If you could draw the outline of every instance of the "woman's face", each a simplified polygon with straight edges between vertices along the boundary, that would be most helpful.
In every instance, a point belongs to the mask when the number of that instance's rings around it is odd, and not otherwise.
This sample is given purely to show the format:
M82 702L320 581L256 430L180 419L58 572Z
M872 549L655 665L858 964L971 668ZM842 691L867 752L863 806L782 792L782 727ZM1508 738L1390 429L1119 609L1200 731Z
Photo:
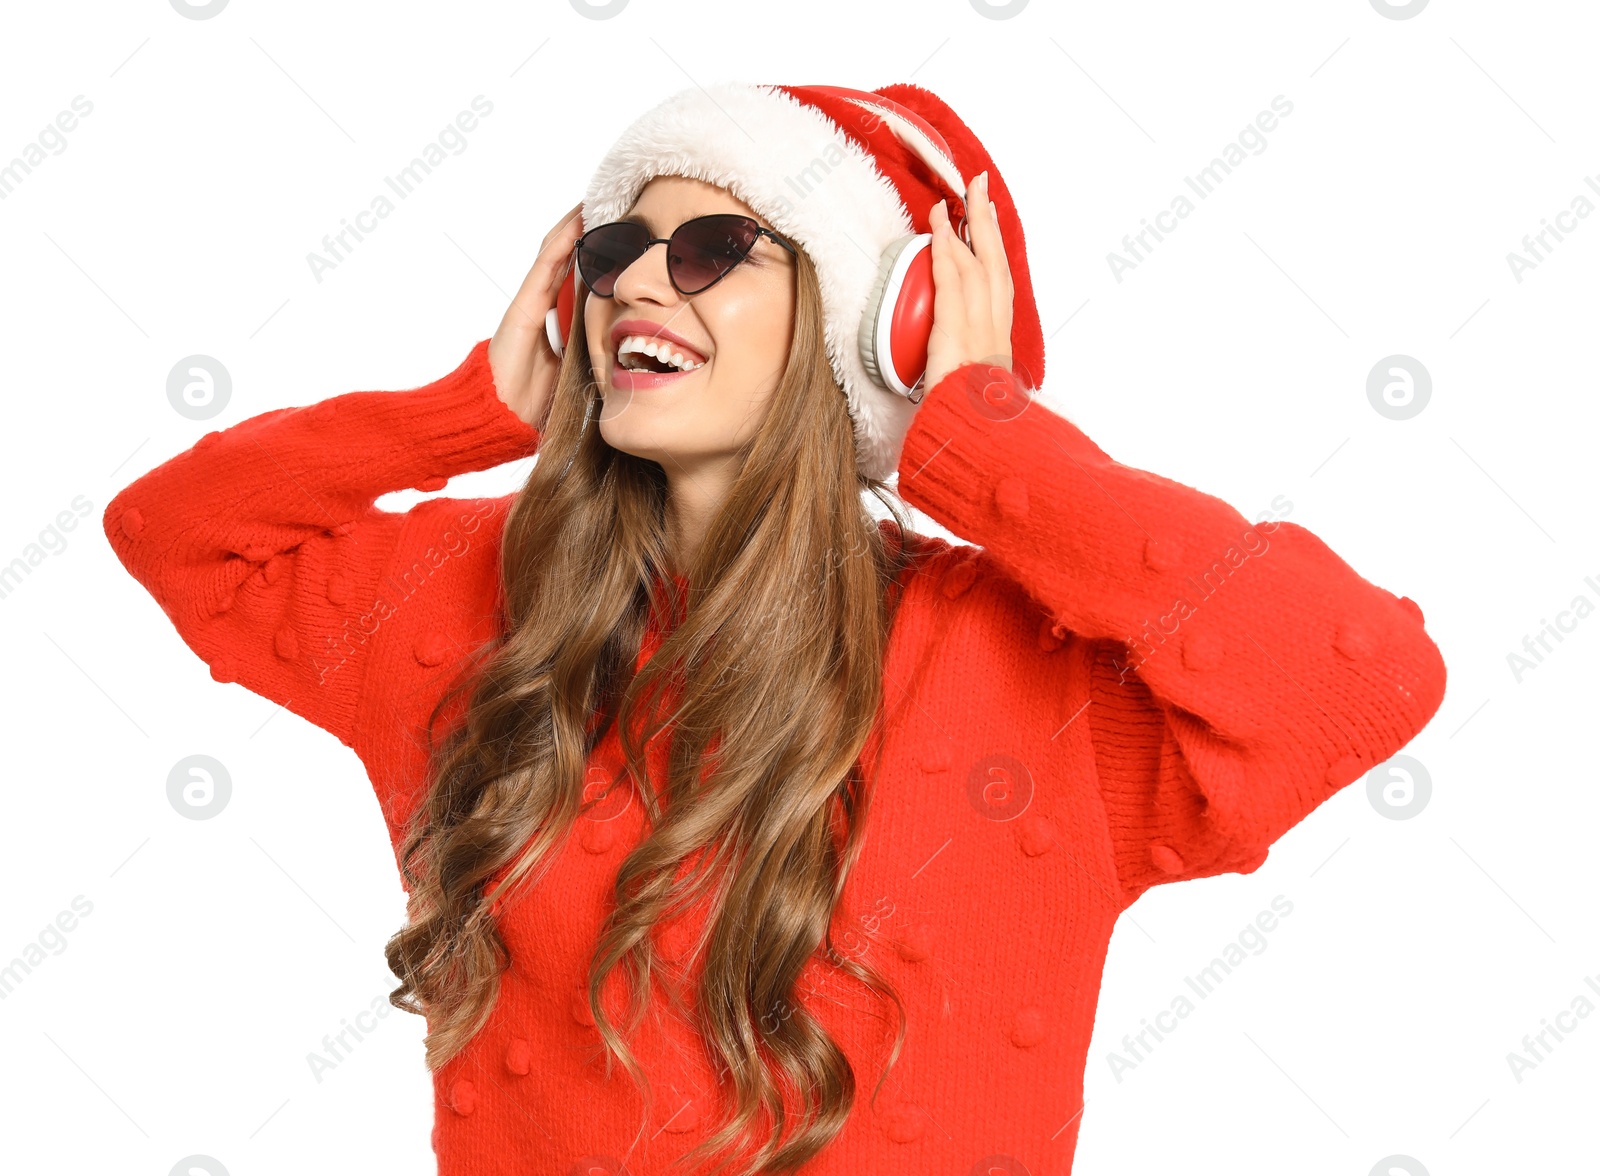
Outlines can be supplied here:
M670 477L729 463L754 436L786 364L795 312L795 263L786 249L763 235L748 257L707 290L685 298L668 280L667 245L655 245L618 276L613 299L588 294L584 314L589 352L603 400L599 421L601 436L613 447L660 464ZM684 221L713 213L738 213L770 225L724 188L685 177L656 177L646 185L626 217L641 220L654 238L667 238ZM705 360L699 368L660 380L647 377L631 388L626 373L619 378L618 347L623 337L665 329L678 337L674 346L690 361Z

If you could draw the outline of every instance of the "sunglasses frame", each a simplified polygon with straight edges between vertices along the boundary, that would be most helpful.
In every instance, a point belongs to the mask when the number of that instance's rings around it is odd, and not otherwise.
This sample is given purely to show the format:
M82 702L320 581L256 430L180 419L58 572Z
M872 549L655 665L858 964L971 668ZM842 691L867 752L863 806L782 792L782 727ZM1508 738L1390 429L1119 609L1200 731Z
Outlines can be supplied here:
M753 218L742 214L720 213L690 218L676 227L668 238L647 238L643 249L629 265L634 264L658 243L671 247L673 239L687 226L710 219L733 219L745 222L755 229L756 236L749 249L735 262L705 286L692 292L684 291L678 284L670 262L667 266L669 280L681 297L691 297L711 288L748 259L762 236L769 237L792 255L796 255L795 247L774 231L760 224ZM639 228L648 233L648 229L637 221L622 220L610 222L587 231L573 242L573 265L589 291L599 297L615 298L614 281L612 294L600 294L582 274L578 253L583 241L593 233L619 225L627 225Z

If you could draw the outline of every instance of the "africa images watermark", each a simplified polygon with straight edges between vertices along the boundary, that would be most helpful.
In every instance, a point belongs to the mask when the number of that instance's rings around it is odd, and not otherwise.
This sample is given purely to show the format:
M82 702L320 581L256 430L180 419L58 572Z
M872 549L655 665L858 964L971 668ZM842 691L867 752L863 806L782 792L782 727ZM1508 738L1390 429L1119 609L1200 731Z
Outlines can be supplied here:
M469 145L466 135L477 128L479 119L467 110L462 110L410 162L393 176L384 176L383 183L401 200L408 198L427 177L451 155L461 155ZM353 223L348 219L341 219L342 228L336 233L323 236L322 245L325 255L314 250L308 253L306 259L313 277L320 285L324 274L349 258L356 245L362 241L396 210L397 204L384 193L380 192L371 199L368 208L355 214ZM480 116L487 117L494 109L493 103L480 93L472 98L470 105Z
M1294 111L1293 103L1280 93L1271 100L1271 110L1261 110L1253 122L1240 131L1236 139L1226 144L1219 155L1192 176L1185 176L1183 183L1201 200L1207 199L1227 177L1251 155L1261 155L1269 144L1267 133L1277 129L1279 116L1287 116ZM1123 236L1122 245L1127 255L1113 251L1107 254L1107 261L1114 279L1120 284L1125 274L1149 258L1156 244L1162 241L1196 210L1197 205L1187 194L1180 192L1171 200L1168 208L1157 213L1152 220L1142 219L1140 232Z
M1507 654L1507 662L1517 684L1522 684L1526 673L1539 667L1545 661L1545 655L1554 652L1550 639L1559 644L1564 641L1563 633L1571 634L1580 622L1595 611L1596 605L1581 591L1571 601L1568 608L1558 612L1553 623L1541 616L1540 627L1534 635L1525 635L1522 644L1523 653L1513 651ZM1583 582L1600 596L1600 584L1594 576L1586 576Z
M1269 910L1261 910L1252 922L1244 927L1235 939L1226 944L1216 958L1194 975L1183 977L1184 986L1200 1000L1208 998L1229 975L1252 955L1259 956L1270 946L1266 935L1277 928L1280 918L1286 918L1295 909L1292 902L1282 894L1272 897ZM1198 1007L1188 994L1180 991L1170 999L1169 1007L1156 1013L1154 1018L1141 1018L1141 1031L1122 1037L1123 1051L1111 1050L1106 1057L1112 1073L1120 1085L1126 1072L1149 1060L1155 1046L1176 1030L1182 1020L1187 1019Z
M331 675L343 666L354 653L358 645L364 645L377 631L383 621L394 615L398 608L430 580L431 576L453 556L459 558L469 550L471 541L467 538L495 508L493 501L485 501L471 511L464 511L456 519L463 536L452 529L442 532L439 545L430 544L406 569L388 573L378 588L389 595L375 595L372 607L358 617L344 619L340 637L328 636L325 640L325 663L312 659L319 685L325 685Z
M853 153L859 154L860 149L843 130L837 130L831 137L827 146L799 171L782 177L785 190L769 193L776 203L772 214L780 219L793 212L797 201L805 200ZM880 115L862 108L853 108L851 116L860 135L871 134L883 120Z
M1271 546L1266 537L1278 528L1281 517L1289 515L1293 502L1281 494L1274 497L1271 509L1259 513L1254 527L1248 528L1201 572L1198 582L1192 574L1185 579L1194 597L1181 596L1174 600L1169 612L1145 621L1138 636L1131 635L1125 639L1130 656L1127 665L1119 665L1119 681L1126 682L1128 674L1137 671L1167 638L1175 635L1183 622L1195 615L1199 606L1209 599L1252 557L1264 556Z
M1507 1063L1518 1085L1523 1082L1525 1072L1536 1068L1541 1063L1548 1060L1555 1047L1578 1028L1580 1019L1586 1018L1596 1010L1596 1003L1580 991L1569 1002L1570 1008L1559 1011L1551 1018L1541 1018L1542 1029L1538 1033L1524 1035L1521 1044L1524 1052L1514 1050L1507 1053ZM1596 976L1584 975L1581 981L1599 998L1600 986Z
M360 1043L379 1026L379 1019L389 1017L392 1007L386 994L379 994L371 999L367 1008L355 1014L353 1025L348 1018L341 1018L342 1029L338 1033L324 1035L321 1042L327 1056L315 1050L308 1051L306 1058L309 1070L317 1084L321 1084L327 1071L335 1069L354 1052L354 1044L347 1039L353 1037L355 1043Z
M69 946L66 935L79 927L79 920L93 912L94 904L81 893L73 897L70 903L71 910L63 909L35 935L9 963L0 968L0 1001L9 998L26 977L45 962L49 955L61 955Z
M1506 260L1511 273L1518 284L1522 283L1526 272L1538 267L1540 263L1549 259L1556 246L1579 227L1580 220L1587 219L1595 210L1597 204L1581 191L1569 201L1569 208L1556 213L1553 219L1541 218L1542 228L1536 233L1524 235L1521 244L1526 253L1508 252ZM1600 184L1595 176L1585 175L1582 182L1599 198Z
M52 123L48 124L9 161L0 167L0 201L9 198L24 179L51 157L62 154L69 144L66 135L78 128L80 118L86 117L95 110L93 103L80 93L70 101L70 110L63 109L56 116Z
M58 555L65 551L69 542L64 532L75 530L81 518L86 517L93 509L92 504L81 494L74 497L69 504L72 509L59 511L56 518L39 531L35 540L24 545L20 555L0 565L0 600L9 598L32 572L52 555Z

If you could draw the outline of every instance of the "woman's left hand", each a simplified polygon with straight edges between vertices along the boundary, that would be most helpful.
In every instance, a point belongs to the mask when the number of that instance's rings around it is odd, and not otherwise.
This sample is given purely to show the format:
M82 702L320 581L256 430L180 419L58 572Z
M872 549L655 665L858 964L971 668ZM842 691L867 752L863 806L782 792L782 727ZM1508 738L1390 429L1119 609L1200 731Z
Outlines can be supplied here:
M946 201L939 202L930 214L933 239L934 319L923 386L926 393L957 367L976 362L1011 367L1011 334L1014 288L995 212L987 194L987 171L971 181L965 199L972 246L968 246L956 233L949 220Z

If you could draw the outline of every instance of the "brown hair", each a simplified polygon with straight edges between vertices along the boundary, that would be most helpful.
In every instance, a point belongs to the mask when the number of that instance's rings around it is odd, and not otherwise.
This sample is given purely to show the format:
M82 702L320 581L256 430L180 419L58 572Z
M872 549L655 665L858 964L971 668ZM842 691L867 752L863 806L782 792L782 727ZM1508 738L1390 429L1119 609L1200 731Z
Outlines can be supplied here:
M880 712L883 656L904 570L914 558L899 501L885 483L858 473L851 419L824 352L823 313L816 272L803 249L795 256L796 314L787 365L737 478L698 550L681 597L673 583L664 529L666 482L661 466L610 447L590 424L599 404L581 314L575 317L534 469L508 512L502 546L503 635L485 646L434 707L428 726L431 787L412 815L401 853L409 922L386 943L386 960L402 983L389 997L396 1007L427 1015L426 1060L434 1071L458 1054L489 1019L510 954L488 905L534 873L581 815L586 758L613 722L646 815L647 834L618 867L613 911L590 959L589 1002L609 1065L614 1054L644 1091L649 1122L650 1084L598 998L609 971L622 964L632 981L628 1034L645 1018L653 977L684 1007L649 939L652 925L715 891L696 954L705 956L693 1015L723 1090L731 1077L731 1111L715 1134L680 1160L747 1143L763 1112L774 1125L739 1176L795 1170L841 1131L856 1096L850 1061L795 992L798 974L816 952L896 1005L899 1029L874 1096L900 1053L906 1020L899 996L874 967L834 950L829 921L857 855L870 792L859 760ZM670 724L670 767L659 796L649 786L642 748ZM650 608L677 620L637 676L633 671ZM470 689L463 719L437 747L431 729L449 702ZM865 506L863 490L880 499L900 526L886 534ZM663 696L674 698L674 714L657 711ZM507 867L493 896L483 891Z

